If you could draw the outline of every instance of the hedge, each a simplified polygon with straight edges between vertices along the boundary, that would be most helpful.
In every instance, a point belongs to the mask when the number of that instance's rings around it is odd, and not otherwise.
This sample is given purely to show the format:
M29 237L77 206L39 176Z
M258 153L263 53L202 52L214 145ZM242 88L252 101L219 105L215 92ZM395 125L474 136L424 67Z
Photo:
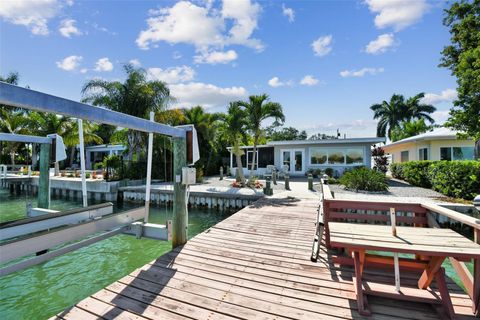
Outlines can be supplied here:
M462 198L469 200L474 198L478 194L480 194L480 162L472 160L470 161L413 161L402 163L391 164L390 169L393 177L404 180L413 185L422 187L431 188L447 196Z
M388 187L387 180L384 174L376 170L369 169L364 167L360 167L355 169L346 171L343 175L338 181L348 189L358 191L358 190L369 191L387 191Z

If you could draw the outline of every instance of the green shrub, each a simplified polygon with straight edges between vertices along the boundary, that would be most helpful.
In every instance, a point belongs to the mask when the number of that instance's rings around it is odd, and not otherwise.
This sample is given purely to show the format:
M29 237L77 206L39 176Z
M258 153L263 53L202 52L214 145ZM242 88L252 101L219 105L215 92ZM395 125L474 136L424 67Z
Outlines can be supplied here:
M388 189L387 179L386 179L385 175L380 172L363 167L346 172L339 180L342 185L349 189L357 191L359 190L368 191L387 191Z
M480 193L480 162L472 160L470 161L436 161L431 164L430 169L430 178L433 189L443 194L448 196L470 200Z
M325 170L325 174L326 174L330 177L332 177L334 172L333 168L326 168Z
M413 161L409 162L402 163L402 175L404 180L413 185L426 188L431 188L432 186L429 175L430 170L430 166L432 163L432 161Z
M390 166L390 170L393 178L400 179L404 180L403 173L403 168L402 163L392 163Z
M90 179L91 175L90 173L85 173L85 177L86 179Z

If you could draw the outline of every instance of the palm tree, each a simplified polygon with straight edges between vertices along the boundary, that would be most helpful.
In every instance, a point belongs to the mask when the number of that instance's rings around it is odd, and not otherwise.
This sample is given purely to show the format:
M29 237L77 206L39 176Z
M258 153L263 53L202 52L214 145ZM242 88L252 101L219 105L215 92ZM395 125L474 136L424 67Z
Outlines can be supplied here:
M262 122L267 119L273 118L276 125L281 125L285 121L285 117L283 113L282 106L278 103L269 101L269 97L266 93L261 95L253 95L249 97L249 101L239 101L235 103L244 109L247 115L248 127L253 136L253 157L249 177L249 184L254 183L254 173L256 160L257 146L263 131Z
M24 111L20 109L13 109L9 107L1 105L0 108L0 132L8 133L13 134L28 134L29 132L27 124L27 120L26 115ZM12 143L14 142L8 144L9 147L7 149L10 155L12 164L15 165L15 155L18 149L22 145L19 143Z
M408 111L408 115L407 122L414 119L421 120L426 120L433 124L434 122L433 118L429 115L436 111L436 109L433 105L427 104L421 102L425 95L423 92L409 98L406 102L406 104Z
M220 115L217 113L209 113L205 112L204 108L200 106L196 106L190 109L184 109L183 111L185 119L185 124L193 124L197 131L200 148L200 154L201 158L205 164L205 170L209 170L212 155L216 149L215 141L219 126Z
M228 108L228 112L222 116L222 132L224 136L226 141L232 145L232 153L236 156L237 172L237 176L240 183L242 187L245 186L245 180L241 158L242 155L244 155L244 151L239 147L246 139L247 118L246 113L238 104L234 103L230 103Z
M389 139L391 139L391 133L394 128L398 127L401 121L405 118L406 110L405 100L403 95L395 94L390 98L390 101L383 101L382 103L373 105L369 108L374 112L374 119L378 119L379 121L377 125L377 137L383 137L388 136Z
M173 99L170 95L170 91L165 83L161 81L149 81L145 70L140 68L134 68L130 63L124 66L127 78L123 83L116 81L108 81L100 79L94 79L89 81L83 86L82 91L83 97L82 101L98 106L103 106L112 110L142 118L148 118L150 112L163 110L167 105ZM128 138L129 158L131 159L133 154L137 154L142 146L142 135L139 131L128 130Z
M80 144L79 136L78 123L77 121L74 121L71 126L71 130L65 133L64 134L63 138L65 145L70 148L70 167L73 163L76 148L76 146ZM93 123L89 121L83 121L83 135L84 143L88 144L91 143L102 144L103 140L100 136L95 133L98 129L98 125Z
M426 124L424 119L417 119L419 120L405 121L401 122L399 126L394 128L391 133L391 141L394 142L400 140L426 132L432 128Z

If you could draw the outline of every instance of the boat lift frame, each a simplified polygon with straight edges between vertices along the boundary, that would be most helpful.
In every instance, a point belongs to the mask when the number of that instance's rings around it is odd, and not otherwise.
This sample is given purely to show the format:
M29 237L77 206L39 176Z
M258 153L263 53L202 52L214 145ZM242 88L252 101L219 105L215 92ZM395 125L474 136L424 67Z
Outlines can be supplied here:
M194 130L193 126L183 126L179 128L155 122L150 114L150 121L107 109L93 106L36 91L0 82L0 104L43 112L59 114L71 117L149 133L148 154L148 160L152 162L153 134L160 134L172 137L174 150L174 178L173 225L169 221L165 226L148 223L149 207L149 193L146 197L145 206L110 216L95 218L63 228L46 233L34 234L29 237L3 242L0 247L1 255L1 264L26 255L41 252L66 242L73 241L102 232L104 233L76 243L0 269L0 276L8 274L48 260L54 257L104 239L122 232L134 234L139 238L142 234L161 240L172 240L172 248L185 244L188 238L188 222L186 196L186 185L182 184L182 168L187 165L187 148L193 148L192 144L187 145L187 139ZM150 189L151 175L151 162L147 168L147 193ZM38 142L48 138L37 137ZM143 219L144 223L134 222Z

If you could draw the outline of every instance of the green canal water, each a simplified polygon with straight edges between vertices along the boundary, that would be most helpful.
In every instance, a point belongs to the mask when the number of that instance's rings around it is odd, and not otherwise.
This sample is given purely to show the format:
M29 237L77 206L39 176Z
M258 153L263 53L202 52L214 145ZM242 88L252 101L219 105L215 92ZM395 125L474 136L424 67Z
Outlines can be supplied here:
M1 320L14 319L45 319L57 313L99 290L167 252L171 249L171 242L165 242L147 239L136 239L132 236L126 235L118 235L56 258L45 263L11 274L0 279L0 316ZM24 196L11 196L3 190L0 190L0 221L16 220L25 216L26 201L31 201L35 204L35 200ZM226 218L229 214L206 210L189 210L189 237L192 237ZM171 219L172 215L171 209L152 205L150 216L151 222L163 224L166 219ZM81 202L55 199L52 202L52 209L63 210L81 206ZM116 212L134 207L127 205L122 207L114 206Z

